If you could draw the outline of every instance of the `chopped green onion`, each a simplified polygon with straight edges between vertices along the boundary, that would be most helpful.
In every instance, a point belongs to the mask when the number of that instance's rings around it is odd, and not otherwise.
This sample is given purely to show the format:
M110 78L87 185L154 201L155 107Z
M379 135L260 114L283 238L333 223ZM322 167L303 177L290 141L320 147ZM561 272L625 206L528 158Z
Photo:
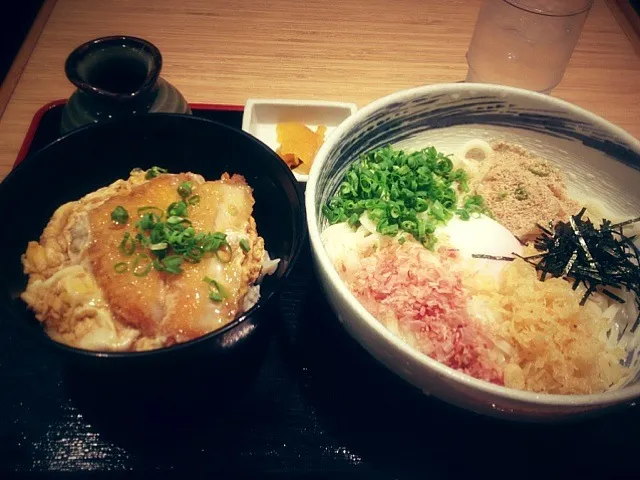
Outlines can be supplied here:
M164 213L160 208L153 206L144 206L146 207L141 207L137 209L138 214L141 215L146 213L150 213L155 215L158 219L162 219Z
M147 213L143 214L141 218L136 224L140 230L149 230L153 229L155 225L161 221L161 217L160 217L154 213Z
M458 209L457 208L456 213L462 220L466 221L470 219L470 214L467 210L463 209Z
M187 261L191 263L198 263L201 259L204 254L202 250L199 248L195 247L186 252L183 254L183 258Z
M119 249L121 253L128 256L132 255L136 249L136 242L135 238L132 238L129 232L126 232L122 240L119 245Z
M182 269L181 265L183 260L181 256L175 255L171 255L166 257L162 261L163 271L170 273L177 274L182 273Z
M154 251L159 250L164 250L168 248L168 243L166 242L159 242L161 243L152 244L149 246L150 250Z
M215 301L220 302L225 298L218 292L214 291L210 291L209 294L209 299Z
M177 216L170 216L166 221L169 225L173 225L177 224L187 221L189 221L183 217Z
M111 220L119 224L126 224L129 219L129 215L126 209L120 205L115 207L115 208L111 213Z
M216 251L224 245L228 245L226 238L226 234L221 232L217 232L212 234L207 234L203 237L202 242L202 246L205 252L209 252Z
M417 198L415 201L415 209L417 213L419 213L424 212L428 210L428 204L426 200L422 198Z
M429 209L429 212L432 216L438 220L444 220L445 216L445 214L443 206L438 200L435 200L431 205Z
M209 285L209 298L214 301L219 302L223 300L223 299L227 297L227 293L220 283L213 279L209 277L204 277L203 280L205 282Z
M359 222L359 216L357 213L353 213L348 219L347 221L350 226L356 226Z
M137 233L135 237L136 241L144 248L148 247L150 245L150 241L149 237L144 235L140 233Z
M250 246L248 241L246 238L242 238L239 243L239 244L241 248L244 252L249 252L250 250Z
M223 244L219 249L215 250L215 255L221 263L229 263L231 260L232 256L232 252L230 247L228 243Z
M183 198L185 198L191 195L192 191L192 186L191 182L186 181L186 182L181 183L177 190L179 195Z
M138 254L134 260L133 264L132 269L134 276L139 277L143 277L147 275L150 271L152 267L153 263L150 258L147 254L141 253L143 254Z
M149 234L149 239L151 244L155 244L167 241L168 238L171 231L166 224L162 223L158 223L153 225Z
M167 209L167 214L170 218L172 216L185 217L187 214L187 204L183 201L178 201L171 203Z
M114 265L114 269L117 274L121 274L127 272L128 270L128 264L125 262L119 262Z
M466 220L472 215L489 214L481 196L469 195L462 200L460 193L468 192L468 174L460 168L455 168L452 160L432 147L410 153L399 151L387 146L364 154L349 167L334 196L321 209L330 224L345 222L352 226L359 226L359 218L366 211L368 216L376 225L376 230L383 235L394 236L403 231L411 235L428 248L433 248L436 240L433 234L438 224L447 223L455 214Z
M382 228L380 232L384 235L393 236L397 234L399 230L398 225L396 224L390 224L392 225L387 225Z
M144 178L148 180L154 178L161 174L167 173L168 171L169 170L160 167L154 166L147 170L147 171Z
M425 240L427 231L426 227L426 223L422 220L418 220L417 225L417 238L421 238Z
M196 232L188 216L188 206L199 202L200 196L192 195L187 201L181 200L170 204L166 212L155 206L147 206L136 209L141 218L136 223L137 233L126 232L118 248L125 255L132 256L138 247L149 250L136 256L132 271L137 276L146 276L153 267L160 272L175 274L183 273L182 262L199 263L205 254L212 253L223 263L231 262L232 250L227 240L226 234L221 232ZM184 199L191 194L191 182L183 182L181 191ZM128 266L124 261L113 268L120 273L128 272ZM250 243L240 241L242 250L248 251ZM166 173L161 169L155 173Z

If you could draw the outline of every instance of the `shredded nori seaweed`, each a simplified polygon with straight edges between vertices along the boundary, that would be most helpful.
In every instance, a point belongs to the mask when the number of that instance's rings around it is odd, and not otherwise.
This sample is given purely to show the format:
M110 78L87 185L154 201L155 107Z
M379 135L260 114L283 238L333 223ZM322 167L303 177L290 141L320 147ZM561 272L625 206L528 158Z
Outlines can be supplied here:
M511 261L515 260L515 257L503 256L497 256L486 254L472 254L472 258L476 258L493 260L506 261Z
M635 294L636 302L640 310L640 251L634 243L635 237L626 237L623 231L624 227L640 221L640 217L614 224L604 218L600 228L596 228L590 220L582 218L585 212L584 207L578 214L570 217L569 222L559 222L547 228L538 224L541 233L534 242L535 249L543 253L522 258L540 270L542 282L548 276L573 279L574 290L582 283L587 289L579 304L584 305L590 295L598 290L619 303L624 303L623 299L605 288L609 287L626 290ZM635 331L640 323L640 313L630 331Z

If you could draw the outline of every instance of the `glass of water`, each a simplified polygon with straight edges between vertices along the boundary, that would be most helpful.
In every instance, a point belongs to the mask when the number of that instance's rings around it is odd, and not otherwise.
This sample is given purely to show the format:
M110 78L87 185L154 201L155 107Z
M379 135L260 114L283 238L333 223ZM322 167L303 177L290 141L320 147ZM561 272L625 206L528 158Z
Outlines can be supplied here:
M545 93L549 93L561 80L579 37L593 0L485 0L479 14L467 55L468 69L467 82L494 83L518 87Z

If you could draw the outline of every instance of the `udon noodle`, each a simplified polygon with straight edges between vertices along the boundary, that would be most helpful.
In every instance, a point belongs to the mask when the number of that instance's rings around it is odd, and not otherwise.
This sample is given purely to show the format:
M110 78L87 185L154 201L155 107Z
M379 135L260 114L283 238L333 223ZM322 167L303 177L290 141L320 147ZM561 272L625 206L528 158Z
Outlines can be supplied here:
M601 392L623 385L630 375L626 352L636 337L628 332L638 314L635 293L624 289L591 289L568 278L544 278L527 257L540 253L533 246L542 225L572 220L583 203L567 194L563 173L550 163L514 146L502 143L491 145L478 141L466 145L462 155L449 157L453 166L437 177L443 156L434 157L434 151L424 151L426 165L434 165L433 181L424 181L426 196L418 188L410 192L412 175L403 165L414 165L407 154L385 150L360 160L358 185L350 171L337 196L325 209L331 224L321 236L331 261L353 294L374 317L409 345L447 366L491 383L534 392L560 394L585 394ZM395 183L381 182L369 190L378 191L378 196L357 189L359 185L370 185L371 179L392 178L396 171L407 173ZM429 204L421 212L413 198L417 193ZM448 204L440 197L448 188L456 191ZM406 184L408 193L394 197L394 189ZM399 165L389 166L392 157Z

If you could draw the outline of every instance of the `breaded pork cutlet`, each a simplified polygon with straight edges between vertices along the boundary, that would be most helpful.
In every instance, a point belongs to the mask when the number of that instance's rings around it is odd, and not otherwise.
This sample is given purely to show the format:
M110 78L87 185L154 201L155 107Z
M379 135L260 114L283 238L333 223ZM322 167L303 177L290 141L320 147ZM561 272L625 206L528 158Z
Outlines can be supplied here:
M253 288L260 274L264 255L264 242L258 235L252 213L254 202L252 191L242 176L224 174L218 181L207 181L193 173L149 175L142 171L134 171L127 181L122 180L60 207L54 214L38 242L30 242L23 258L24 272L29 275L28 286L22 296L53 339L72 346L93 350L131 351L158 348L190 340L219 328L237 317L246 307L245 297ZM139 221L150 212L161 230L165 221L170 228L178 222L183 226L179 239L205 238L182 257L171 251L171 238L154 244L150 239L153 228L144 229ZM181 216L171 215L170 206L178 201L188 206ZM180 257L179 266L165 267L162 259ZM189 185L190 203L179 188ZM219 244L214 249L205 245L212 238ZM158 248L165 248L167 256L157 255ZM128 218L113 216L118 210Z

